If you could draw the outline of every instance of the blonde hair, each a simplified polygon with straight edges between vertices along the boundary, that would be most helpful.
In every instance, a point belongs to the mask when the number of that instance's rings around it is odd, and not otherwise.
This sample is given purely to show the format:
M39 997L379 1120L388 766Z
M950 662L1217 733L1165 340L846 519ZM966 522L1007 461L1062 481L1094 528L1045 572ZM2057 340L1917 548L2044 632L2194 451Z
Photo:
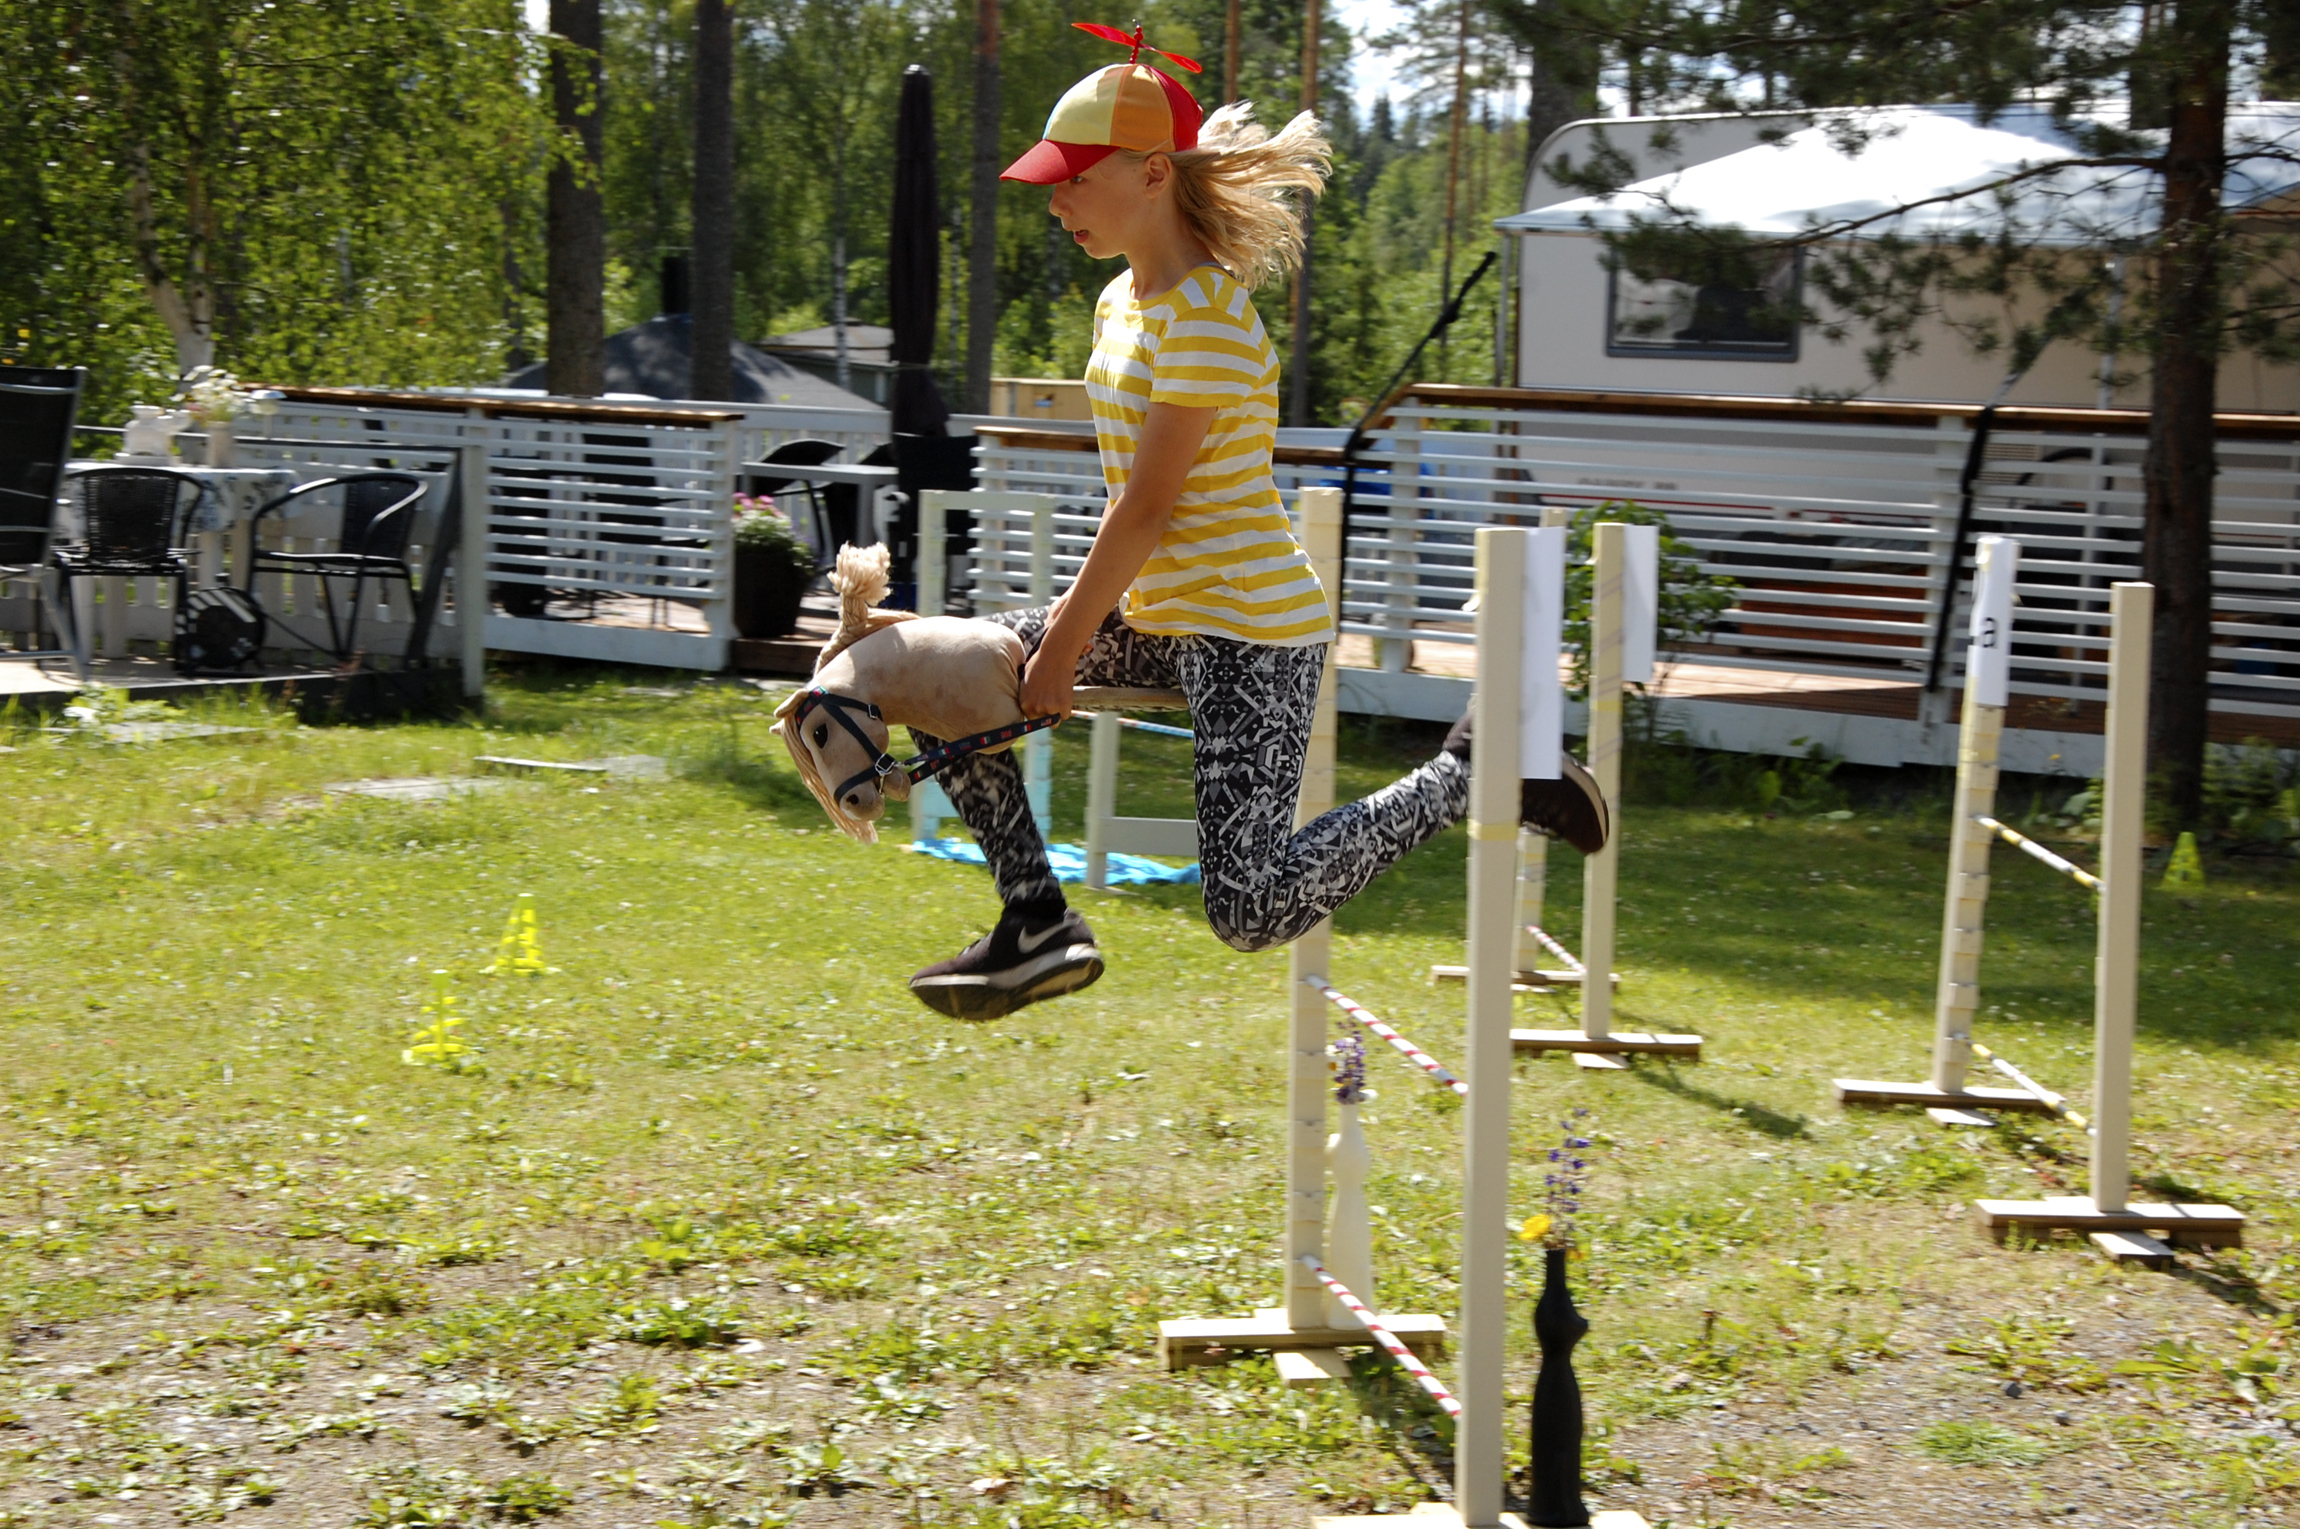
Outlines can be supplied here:
M1195 148L1170 153L1175 170L1174 201L1188 231L1247 289L1299 268L1309 199L1322 193L1332 168L1332 147L1315 115L1301 112L1273 136L1253 120L1251 104L1240 100L1224 106L1205 119Z

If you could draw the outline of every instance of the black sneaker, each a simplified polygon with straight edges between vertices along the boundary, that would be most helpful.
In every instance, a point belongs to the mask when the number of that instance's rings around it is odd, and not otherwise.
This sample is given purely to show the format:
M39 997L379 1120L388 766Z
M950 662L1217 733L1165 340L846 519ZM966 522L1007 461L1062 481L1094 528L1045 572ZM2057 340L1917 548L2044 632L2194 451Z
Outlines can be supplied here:
M911 990L931 1009L958 1019L981 1021L998 1018L1024 1006L1086 987L1102 975L1104 963L1089 926L1075 910L1065 909L1058 921L1029 932L1023 918L1007 912L993 931L957 956L922 969L910 981Z
M1520 822L1561 839L1586 855L1603 850L1610 833L1609 811L1597 783L1587 770L1569 754L1560 751L1560 777L1553 780L1528 779L1521 782Z
M1561 751L1558 780L1524 780L1521 785L1520 822L1562 840L1587 855L1602 850L1610 835L1609 811L1595 780L1580 763ZM1440 749L1468 763L1472 759L1473 741L1472 711L1466 711L1449 731Z

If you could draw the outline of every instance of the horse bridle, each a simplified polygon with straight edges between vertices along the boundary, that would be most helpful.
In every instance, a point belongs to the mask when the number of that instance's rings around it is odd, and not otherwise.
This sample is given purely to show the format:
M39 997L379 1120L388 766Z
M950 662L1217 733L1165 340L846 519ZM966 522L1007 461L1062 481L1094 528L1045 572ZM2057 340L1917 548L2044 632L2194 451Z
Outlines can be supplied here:
M893 773L902 773L910 785L931 777L967 755L1000 745L1055 725L1061 719L1056 715L1030 719L937 745L906 761L898 761L873 742L852 714L859 712L873 722L885 722L877 704L814 687L801 694L792 722L803 729L810 712L822 708L869 753L876 756L867 767L839 783L830 794L833 802L841 800L849 789L864 783L876 784Z

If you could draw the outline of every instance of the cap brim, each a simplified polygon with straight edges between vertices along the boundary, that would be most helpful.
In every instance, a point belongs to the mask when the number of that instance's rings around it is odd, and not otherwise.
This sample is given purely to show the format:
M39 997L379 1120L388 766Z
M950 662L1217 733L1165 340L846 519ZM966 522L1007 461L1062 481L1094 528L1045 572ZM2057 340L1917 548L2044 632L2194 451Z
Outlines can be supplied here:
M1083 173L1115 151L1114 146L1063 143L1051 140L1042 140L1004 170L1000 179L1042 185L1053 184Z

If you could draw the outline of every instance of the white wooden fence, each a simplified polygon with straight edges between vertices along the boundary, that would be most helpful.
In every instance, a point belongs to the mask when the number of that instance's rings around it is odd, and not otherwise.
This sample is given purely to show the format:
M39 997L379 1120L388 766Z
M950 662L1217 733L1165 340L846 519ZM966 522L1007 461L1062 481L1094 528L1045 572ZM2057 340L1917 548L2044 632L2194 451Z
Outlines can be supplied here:
M1677 662L1923 683L1932 661L1977 410L1970 407L1581 394L1423 385L1407 390L1367 441L1351 509L1342 630L1374 638L1381 669L1404 671L1413 641L1468 644L1473 532L1482 524L1531 521L1545 508L1630 500L1663 511L1706 570L1737 580L1736 599L1709 640L1674 653ZM2095 702L2104 694L2108 586L2138 569L2145 416L2132 411L2006 409L1995 414L1976 481L1969 536L1997 530L2023 541L2013 688L2033 696ZM2223 415L2215 522L2214 710L2270 717L2300 716L2300 419ZM1103 497L1091 441L1039 427L983 433L981 486L1055 493L1081 506L1059 523L1057 561L1076 556ZM1281 445L1280 492L1344 479L1340 452ZM1011 536L991 534L978 576L995 585L1010 578ZM1930 710L1945 716L1945 689L1960 682L1961 642L1950 642ZM1968 577L1959 575L1949 630L1960 631Z

